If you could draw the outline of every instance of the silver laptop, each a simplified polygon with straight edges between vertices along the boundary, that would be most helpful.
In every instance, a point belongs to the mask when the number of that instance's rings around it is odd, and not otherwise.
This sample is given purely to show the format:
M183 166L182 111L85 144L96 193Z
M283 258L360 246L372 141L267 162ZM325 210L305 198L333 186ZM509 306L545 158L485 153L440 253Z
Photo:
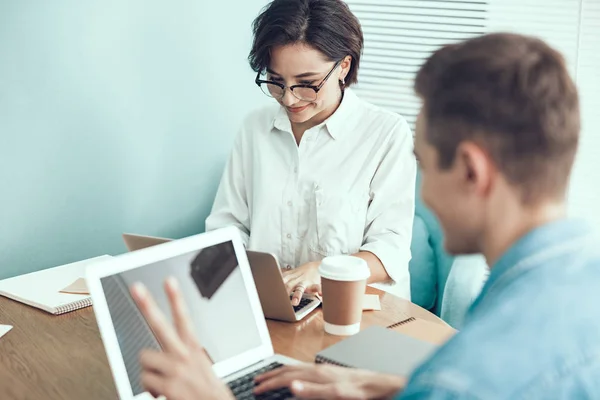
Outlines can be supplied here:
M128 287L135 282L141 282L147 287L164 313L170 317L170 308L163 287L164 280L171 275L177 278L186 301L199 339L214 362L213 369L216 375L229 384L237 398L248 396L252 386L251 382L256 374L286 364L295 364L300 362L274 353L272 345L244 247L238 229L228 228L161 244L121 255L93 265L88 268L86 278L94 305L94 310L117 390L120 398L152 398L142 388L140 378L139 352L145 348L161 349L159 344L130 296ZM211 253L225 251L230 255L227 263L234 254L237 265L218 288L210 293L210 298L203 297L202 286L191 267L192 263L203 250ZM283 391L275 394L278 398L287 398L290 392ZM212 267L216 269L222 267L214 261Z
M284 284L280 266L275 256L269 253L247 251L247 254L263 311L266 318L291 322L299 321L305 317L318 307L321 302L316 296L309 294L304 294L298 306L292 306L290 296Z

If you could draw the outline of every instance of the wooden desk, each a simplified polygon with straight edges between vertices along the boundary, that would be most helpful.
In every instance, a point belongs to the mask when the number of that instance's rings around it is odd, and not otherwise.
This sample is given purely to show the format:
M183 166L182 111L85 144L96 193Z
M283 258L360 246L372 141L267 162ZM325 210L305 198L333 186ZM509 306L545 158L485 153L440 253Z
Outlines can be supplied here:
M0 397L7 400L19 399L116 399L117 395L93 311L89 308L58 316L53 316L37 309L26 306L0 296L0 323L15 326L12 330L0 339ZM343 338L324 334L321 308L296 324L267 321L275 352L305 361L313 361L317 352ZM380 295L382 311L368 311L363 314L363 327L374 325L386 326L412 316L443 324L436 316L407 301L372 288L368 292Z
M318 308L303 320L294 324L268 320L267 323L275 352L303 361L313 362L316 354L327 347L345 338L324 333L322 309ZM403 299L373 288L368 288L367 293L379 295L382 308L381 311L365 311L362 318L361 329L374 325L387 326L411 317L416 317L441 324L446 324L435 315L412 303Z

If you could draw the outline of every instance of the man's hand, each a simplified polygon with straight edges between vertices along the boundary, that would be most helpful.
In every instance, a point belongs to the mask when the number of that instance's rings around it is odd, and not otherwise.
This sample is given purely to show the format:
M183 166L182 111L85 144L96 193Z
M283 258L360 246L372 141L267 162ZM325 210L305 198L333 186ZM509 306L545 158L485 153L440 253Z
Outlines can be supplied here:
M396 376L380 374L368 371L326 365L304 364L303 365L287 366L268 372L256 378L257 387L255 389L255 394L260 394L285 387L289 388L294 396L303 399L378 399L391 397L400 391L406 383L406 379Z
M212 369L212 362L207 354L196 338L187 309L175 279L170 277L165 283L165 289L170 303L175 329L170 324L143 285L139 283L132 285L131 292L134 300L163 348L162 352L147 350L142 353L140 359L142 370L141 379L143 387L155 397L162 395L170 400L215 399L233 399L233 395L225 385L217 378Z
M288 293L292 294L292 305L294 306L298 305L304 293L321 293L321 279L318 270L320 263L318 262L310 262L291 270L283 270L283 279Z

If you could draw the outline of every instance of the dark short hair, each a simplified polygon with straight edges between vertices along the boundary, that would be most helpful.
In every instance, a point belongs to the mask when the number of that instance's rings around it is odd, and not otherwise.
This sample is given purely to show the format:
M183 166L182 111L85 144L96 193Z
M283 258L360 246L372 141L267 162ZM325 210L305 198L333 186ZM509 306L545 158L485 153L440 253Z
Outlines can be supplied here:
M456 44L448 45L435 52L420 69L415 79L415 91L423 99L425 130L425 138L438 152L440 169L448 169L453 165L458 145L464 141L473 141L483 146L499 169L510 183L521 188L524 203L532 203L549 197L564 198L579 139L580 124L579 103L577 89L567 70L564 60L560 53L539 39L515 34L498 33L485 35Z
M269 67L272 47L297 43L304 43L323 53L330 61L338 61L349 55L352 56L352 64L349 72L345 79L347 85L357 82L357 76L360 59L363 47L363 34L359 21L352 13L345 2L339 0L275 0L265 7L253 23L254 38L252 48L248 57L250 65L255 72L261 72Z

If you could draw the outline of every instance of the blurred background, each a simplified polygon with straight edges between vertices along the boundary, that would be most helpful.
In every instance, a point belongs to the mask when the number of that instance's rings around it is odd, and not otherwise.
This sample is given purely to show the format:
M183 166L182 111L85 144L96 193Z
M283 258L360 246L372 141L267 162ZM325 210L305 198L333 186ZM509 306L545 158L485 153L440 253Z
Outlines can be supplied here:
M125 250L119 234L129 232L177 238L201 232L234 137L245 114L268 99L256 88L246 59L251 43L251 22L267 1L255 0L229 2L181 0L170 2L104 0L43 2L0 0L0 279L101 254L118 254ZM443 44L494 31L510 31L538 35L563 52L581 91L584 128L569 197L571 213L600 224L600 0L420 0L349 0L349 5L362 22L366 43L357 92L366 99L402 114L413 124L419 104L412 92L412 78L425 57Z
M269 101L254 84L254 75L246 60L251 44L251 22L266 2L261 0L226 2L187 0L160 2L133 0L78 1L60 0L49 2L0 0L0 278L61 264L101 254L118 254L125 251L120 234L124 231L171 237L181 237L202 231L232 142L245 114L262 102Z

